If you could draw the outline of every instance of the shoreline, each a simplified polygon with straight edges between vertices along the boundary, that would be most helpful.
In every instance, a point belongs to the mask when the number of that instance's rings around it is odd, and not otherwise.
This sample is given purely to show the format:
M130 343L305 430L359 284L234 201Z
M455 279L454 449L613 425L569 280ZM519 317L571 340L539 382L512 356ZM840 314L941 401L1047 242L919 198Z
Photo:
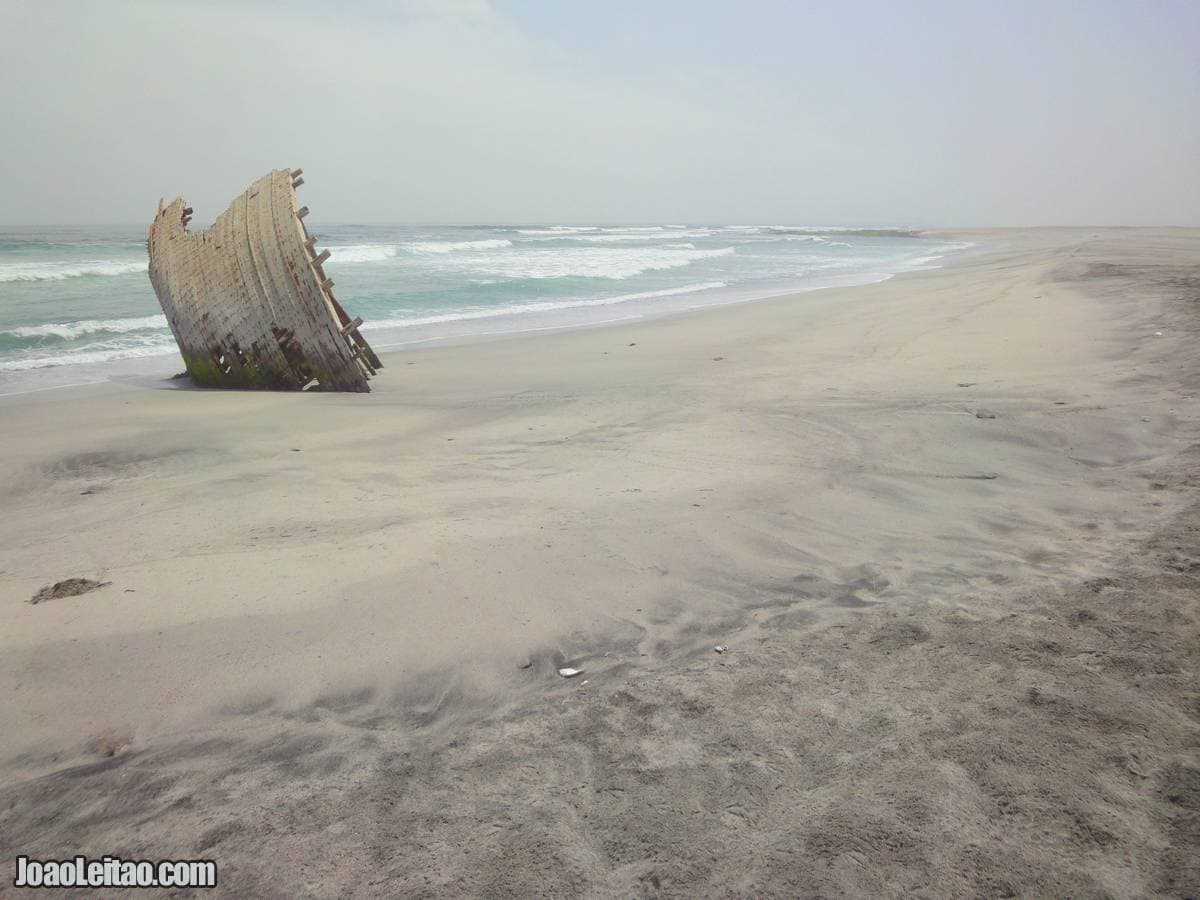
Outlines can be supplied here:
M628 315L597 321L584 320L548 325L531 324L503 331L428 334L429 325L403 326L367 322L368 338L378 352L386 354L404 353L406 348L430 345L443 346L460 346L543 333L608 327L666 318L730 306L832 290L843 290L880 283L901 276L936 270L956 260L988 249L972 245L931 257L936 263L892 273L861 273L812 279L813 283L774 288L725 285L696 292L650 292L659 296L596 304L601 307L619 309L630 303ZM49 391L99 384L137 383L143 386L163 387L161 381L171 381L169 376L159 376L149 370L164 357L177 358L178 352L173 343L165 352L142 356L119 358L101 362L18 370L8 373L10 384L28 382L31 386L9 391L9 385L0 384L0 406L8 398ZM48 380L57 373L77 377L94 372L95 380L61 384L37 385L41 381ZM544 313L524 312L480 316L479 321L535 319ZM570 316L595 307L589 302L581 301L576 305L567 305L553 312ZM475 321L471 318L453 319L439 324L443 329ZM409 329L426 336L401 340ZM710 301L675 307L671 305L703 298ZM935 232L941 237L956 237L956 232ZM638 309L640 299L650 300L649 308L643 303Z
M1185 851L1196 838L1197 733L1194 705L1200 561L1195 554L1199 369L1194 359L1197 230L1008 232L1010 245L904 279L719 307L631 324L393 353L369 396L126 390L8 405L13 425L3 441L10 556L0 598L5 719L26 724L0 748L0 793L27 852L164 848L219 860L230 893L298 889L297 864L321 865L320 891L350 893L663 895L893 893L937 886L937 895L1186 892L1200 880ZM41 584L74 575L113 583L95 593L28 605ZM557 665L582 666L579 679L558 678Z

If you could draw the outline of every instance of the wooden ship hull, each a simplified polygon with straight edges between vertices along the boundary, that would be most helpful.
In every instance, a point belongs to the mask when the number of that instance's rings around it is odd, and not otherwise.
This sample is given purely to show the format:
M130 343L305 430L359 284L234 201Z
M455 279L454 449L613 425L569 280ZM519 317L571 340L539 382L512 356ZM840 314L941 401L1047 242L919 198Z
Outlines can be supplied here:
M295 189L302 183L301 170L274 170L256 181L206 229L195 233L187 229L193 211L181 197L160 207L149 232L149 276L181 353L189 376L197 385L248 389L369 391L368 380L382 364L358 331L362 319L351 319L332 294L333 283L322 269L331 252L318 250L303 221L309 209L297 206Z

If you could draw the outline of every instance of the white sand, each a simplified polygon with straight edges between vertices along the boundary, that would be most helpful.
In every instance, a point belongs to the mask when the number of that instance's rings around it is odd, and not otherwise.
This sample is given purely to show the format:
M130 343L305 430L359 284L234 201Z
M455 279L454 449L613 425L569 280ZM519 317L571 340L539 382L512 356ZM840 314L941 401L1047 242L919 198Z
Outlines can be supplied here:
M176 772L165 797L138 795L139 816L59 817L1 841L8 856L40 841L60 855L134 845L158 856L212 854L227 863L225 887L260 890L302 852L329 855L314 892L361 891L367 872L393 871L383 892L505 893L759 893L882 889L894 868L922 884L935 857L963 877L950 887L985 894L997 884L975 877L942 823L922 833L942 850L880 862L873 850L811 847L793 862L799 872L824 858L830 877L813 883L762 865L725 873L698 862L668 870L687 811L661 812L640 855L604 849L631 824L561 806L569 781L591 795L606 764L649 772L709 766L724 750L697 741L676 712L655 714L655 740L626 720L608 725L624 755L557 770L540 739L572 704L608 704L701 665L759 686L721 726L763 738L762 754L779 750L784 732L764 737L764 722L795 729L815 715L829 768L788 809L876 821L850 800L830 807L830 791L862 778L816 706L779 706L804 694L795 674L770 677L805 647L825 654L803 681L818 682L865 653L837 631L875 628L907 653L925 653L945 616L1012 618L1038 632L1019 599L1120 580L1134 554L1195 501L1193 488L1149 489L1196 442L1197 404L1182 369L1194 355L1196 323L1180 298L1196 287L1197 231L1053 230L976 234L994 250L950 267L872 286L786 297L632 325L389 354L370 395L280 395L113 386L12 397L2 406L0 568L0 784L19 822L38 820L37 795L72 765L88 776L55 796L86 804L107 778L162 775L188 747L186 772L225 781L216 795ZM853 713L880 701L907 710L938 670L961 686L953 715L987 719L994 677L1032 651L992 647L978 668L952 637L938 637L955 657L887 671L862 668ZM425 843L390 821L401 809L339 806L342 793L393 771L400 755L428 759L499 727L513 759L476 758L461 772L449 756L405 787L404 823L458 830ZM1151 892L1164 876L1134 848L1109 872L1065 844L1043 863L1018 846L1010 862L1029 871L1018 892L1077 886L1070 873L1097 879L1086 891ZM484 831L478 796L437 794L438 779L469 770L547 828ZM721 797L742 818L738 860L770 858L765 794ZM29 605L39 587L72 576L112 582L96 592ZM488 845L538 876L489 869L466 849ZM358 856L363 830L391 836L396 858ZM1056 779L1071 778L1072 750L1044 751ZM335 808L354 833L316 844ZM1146 847L1170 846L1135 804ZM697 811L731 785L695 782ZM552 673L562 661L583 666L587 674L569 683ZM1195 632L1195 603L1172 627L1175 637ZM517 769L546 762L546 781L528 782ZM969 782L971 765L947 758L938 765ZM701 688L693 699L733 689L727 681Z

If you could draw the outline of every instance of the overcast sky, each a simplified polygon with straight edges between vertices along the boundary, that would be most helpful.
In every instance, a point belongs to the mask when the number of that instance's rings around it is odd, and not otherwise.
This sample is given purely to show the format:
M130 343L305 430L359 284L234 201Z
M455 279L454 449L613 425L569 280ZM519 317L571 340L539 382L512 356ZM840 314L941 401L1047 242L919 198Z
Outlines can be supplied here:
M149 222L160 196L189 198L199 221L209 221L255 178L273 168L303 166L302 200L325 222L679 222L958 225L1017 224L1200 224L1200 1L850 2L655 0L363 0L357 3L196 0L0 0L0 167L0 224Z

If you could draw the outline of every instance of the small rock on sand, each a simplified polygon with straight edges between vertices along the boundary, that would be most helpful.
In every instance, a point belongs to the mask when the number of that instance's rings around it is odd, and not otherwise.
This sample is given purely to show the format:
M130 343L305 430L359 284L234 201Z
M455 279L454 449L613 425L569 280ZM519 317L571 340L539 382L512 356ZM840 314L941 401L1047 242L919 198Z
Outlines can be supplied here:
M979 410L975 412L975 417L979 419L996 419L996 414L988 410Z

